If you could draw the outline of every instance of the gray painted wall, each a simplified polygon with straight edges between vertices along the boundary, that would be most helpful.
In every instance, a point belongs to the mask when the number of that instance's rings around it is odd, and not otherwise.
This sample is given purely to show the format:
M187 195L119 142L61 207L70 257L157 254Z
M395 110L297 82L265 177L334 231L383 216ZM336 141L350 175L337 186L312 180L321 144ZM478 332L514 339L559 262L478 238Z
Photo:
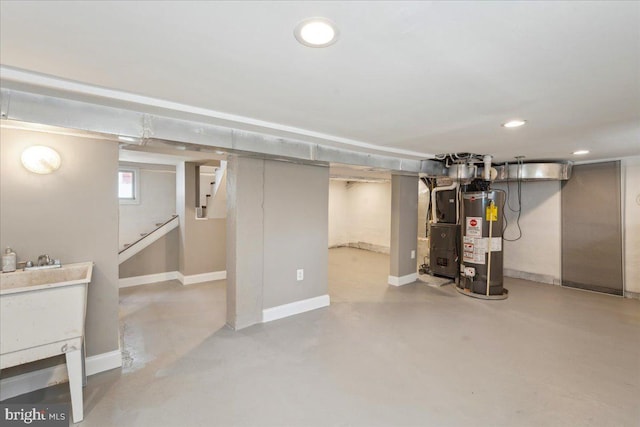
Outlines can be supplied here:
M263 308L268 308L322 295L327 294L328 272L328 207L329 169L325 167L270 161L265 161L264 198L264 283ZM304 269L304 281L296 281L296 269Z
M263 214L264 160L232 156L228 160L227 181L227 324L234 329L240 329L262 322L263 278L264 253L263 248Z
M196 164L192 162L181 163L176 168L176 211L180 218L179 271L185 276L226 270L226 219L196 219L195 203L196 199Z
M327 294L328 288L328 204L329 170L325 167L289 163L232 156L229 160L227 174L228 228L227 305L227 323L237 330L262 321L262 310L268 308ZM296 269L304 269L304 280L296 281Z
M561 181L541 181L539 182L523 182L521 187L522 201L522 211L520 216L521 238L516 241L504 241L504 270L505 275L532 279L546 283L559 284L561 273L560 253L561 249L560 238L561 229L560 218L561 205L560 198ZM509 225L503 234L506 239L516 239L519 234L516 224L517 214L505 205L504 214ZM512 182L509 186L509 205L516 210L518 205L517 192L517 184ZM495 189L507 190L507 183L497 183L492 185Z
M3 128L0 132L1 143L0 198L0 247L11 246L16 252L20 261L32 260L45 253L60 259L65 264L90 260L95 263L92 282L89 286L86 322L86 348L88 356L118 350L118 209L117 186L118 144L111 141L65 136ZM45 145L56 149L63 160L59 170L49 175L36 175L23 168L20 161L21 152L30 145Z
M179 233L179 229L176 228L147 247L137 254L120 264L119 269L119 278L123 278L154 274L166 272L178 271Z
M416 259L411 257L411 251L417 251L418 215L418 184L419 180L417 176L409 176L393 175L391 189L391 229L390 252L390 276L401 277L417 272Z

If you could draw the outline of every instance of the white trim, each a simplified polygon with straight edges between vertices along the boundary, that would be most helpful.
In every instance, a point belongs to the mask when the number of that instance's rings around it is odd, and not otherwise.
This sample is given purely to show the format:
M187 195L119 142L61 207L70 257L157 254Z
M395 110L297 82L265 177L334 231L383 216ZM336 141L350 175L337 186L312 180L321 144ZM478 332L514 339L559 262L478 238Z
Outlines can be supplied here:
M640 293L636 292L628 291L624 291L624 297L626 298L639 299L640 301Z
M504 268L503 271L503 275L507 277L522 279L535 282L556 285L561 285L561 281L559 277L555 277L552 275L528 272L519 270Z
M225 271L218 271L192 275L185 276L178 271L167 272L119 279L119 288L124 288L171 280L176 280L180 281L182 285L188 285L210 281L225 280L227 275Z
M262 314L262 322L264 323L302 313L320 308L330 306L330 298L328 294L327 294L274 307L263 309Z
M109 352L87 357L86 359L85 368L87 376L93 375L102 372L122 367L122 355L120 350L115 350L110 352Z
M68 382L67 368L65 364L61 364L54 366L18 375L0 380L0 400L4 400L10 398L41 389L64 382ZM87 357L85 360L85 368L87 376L122 367L122 356L119 349L109 352Z
M170 271L161 273L138 276L123 278L119 278L119 288L123 288L136 286L165 281L172 280L178 280L178 271Z
M398 277L396 276L388 276L388 284L394 286L401 286L415 282L418 278L418 273L414 273L407 275Z
M386 254L390 254L390 247L388 246L379 245L365 242L358 241L360 242L350 242L342 243L330 246L329 245L329 249L340 248L344 247L353 248L369 251L373 252Z
M289 133L301 136L319 139L349 146L391 153L398 155L411 156L423 159L434 158L433 154L418 152L410 150L388 147L295 127L222 112L193 106L161 99L144 96L82 83L5 66L0 66L0 75L2 79L75 93L95 96L103 98L133 103L141 105L155 107L183 113L189 113L250 126L262 132L275 131Z
M188 285L210 281L222 280L226 279L226 271L221 271L211 272L199 274L185 276L179 272L177 272L177 279L184 285Z
M118 255L119 260L119 264L121 264L158 240L172 230L178 227L179 223L178 216L174 216L171 220L161 227L155 230L133 245L129 247Z

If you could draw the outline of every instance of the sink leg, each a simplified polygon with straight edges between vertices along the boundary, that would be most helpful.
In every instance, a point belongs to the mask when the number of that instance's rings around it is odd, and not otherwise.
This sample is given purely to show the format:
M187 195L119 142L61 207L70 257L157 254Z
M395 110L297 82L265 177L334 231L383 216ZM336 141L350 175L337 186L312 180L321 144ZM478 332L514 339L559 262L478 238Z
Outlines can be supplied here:
M82 387L86 387L87 383L86 364L86 352L84 340L81 347L81 353L82 373Z
M72 416L74 424L83 421L83 394L82 387L83 377L81 355L81 349L76 349L65 353L71 397Z

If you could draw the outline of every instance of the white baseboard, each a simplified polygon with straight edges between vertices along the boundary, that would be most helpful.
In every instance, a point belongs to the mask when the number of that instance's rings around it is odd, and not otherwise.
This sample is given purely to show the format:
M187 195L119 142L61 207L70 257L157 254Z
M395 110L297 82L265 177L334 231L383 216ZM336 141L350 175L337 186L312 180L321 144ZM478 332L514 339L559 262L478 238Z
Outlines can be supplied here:
M148 284L170 280L179 280L183 285L187 285L211 281L222 280L226 279L226 271L211 272L193 275L189 275L185 276L178 271L173 271L169 272L161 273L125 278L119 279L119 287L123 288Z
M503 272L504 276L532 281L549 284L560 285L561 283L560 278L545 274L533 273L517 270L505 268L504 267Z
M102 372L122 367L122 354L120 350L115 350L110 352L109 352L87 357L86 360L85 367L87 376L93 375Z
M348 242L346 243L338 244L330 246L329 245L329 249L339 248L346 247L360 249L378 253L389 254L390 252L390 246L379 245L365 242Z
M358 241L359 242L349 242L347 245L348 247L360 249L378 253L389 254L390 252L390 247L387 246L374 244L366 242L362 242Z
M627 298L640 299L640 293L636 292L628 291L624 291L624 296Z
M41 389L64 382L68 382L68 378L66 365L62 364L51 367L18 375L0 380L0 401ZM88 376L113 369L122 367L122 356L119 349L109 352L85 358L85 369Z
M222 280L226 279L226 271L219 271L215 272L211 272L193 275L184 276L179 272L177 272L177 278L183 285L187 285L205 282L210 281Z
M119 279L119 288L123 288L142 285L159 282L163 281L174 280L178 279L178 273L179 272L175 271L161 273L138 276Z
M418 272L407 275L398 277L396 276L388 276L388 284L394 286L401 286L415 282L418 278Z
M262 310L262 319L263 323L291 316L316 309L329 306L330 304L330 298L328 294L294 302Z

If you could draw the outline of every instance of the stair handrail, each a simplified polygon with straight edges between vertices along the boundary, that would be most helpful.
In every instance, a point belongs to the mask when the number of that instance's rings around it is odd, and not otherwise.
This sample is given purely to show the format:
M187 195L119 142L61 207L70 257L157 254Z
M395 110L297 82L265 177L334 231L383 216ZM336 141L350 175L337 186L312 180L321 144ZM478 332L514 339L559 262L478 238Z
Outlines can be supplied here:
M129 244L119 251L118 254L121 254L135 245L141 241L147 238L169 223L179 217L177 216L179 215L172 215L168 220L162 223L153 230L151 232L147 233L140 237L136 240L133 243Z

